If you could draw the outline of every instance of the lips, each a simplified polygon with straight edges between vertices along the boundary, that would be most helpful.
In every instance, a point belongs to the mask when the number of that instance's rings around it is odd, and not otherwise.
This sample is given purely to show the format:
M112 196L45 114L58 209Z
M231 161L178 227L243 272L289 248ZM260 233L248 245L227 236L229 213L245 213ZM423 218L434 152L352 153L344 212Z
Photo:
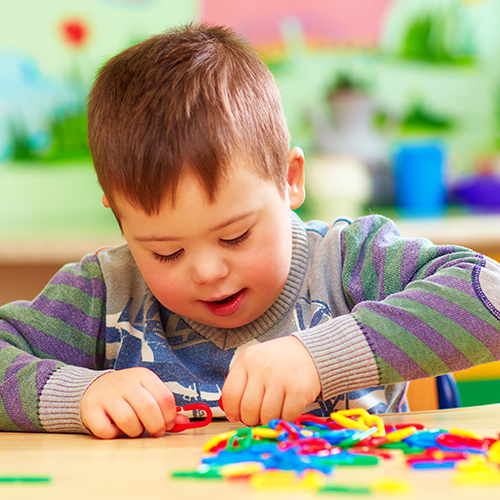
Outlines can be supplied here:
M209 311L215 315L220 316L228 316L234 314L239 310L243 303L247 293L247 289L243 289L236 293L226 297L220 300L212 301L202 301L205 306Z
M220 304L220 305L229 303L230 302L235 299L239 292L236 293L225 298L221 300L215 301L211 301L211 303L216 304Z

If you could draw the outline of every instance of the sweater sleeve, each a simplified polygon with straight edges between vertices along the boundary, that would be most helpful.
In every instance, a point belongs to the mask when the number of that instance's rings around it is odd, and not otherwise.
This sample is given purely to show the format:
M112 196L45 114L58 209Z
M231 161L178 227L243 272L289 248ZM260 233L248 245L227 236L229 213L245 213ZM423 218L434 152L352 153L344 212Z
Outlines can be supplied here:
M105 344L105 285L96 255L89 255L78 264L69 264L61 269L33 302L18 301L0 307L0 430L87 432L80 419L79 406L81 396L90 383L103 373Z
M500 265L493 260L462 247L450 246L436 246L425 239L402 237L393 222L379 215L359 218L343 230L341 240L342 268L342 288L351 313L334 319L309 331L297 335L304 343L315 360L322 380L323 397L330 397L343 391L378 385L385 385L462 370L474 365L500 360Z

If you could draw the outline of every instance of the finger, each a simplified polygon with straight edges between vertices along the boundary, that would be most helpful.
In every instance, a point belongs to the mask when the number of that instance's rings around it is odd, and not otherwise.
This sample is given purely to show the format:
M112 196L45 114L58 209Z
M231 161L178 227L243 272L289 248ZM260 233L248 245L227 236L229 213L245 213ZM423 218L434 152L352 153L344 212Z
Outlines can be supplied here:
M114 402L107 410L109 416L117 427L125 434L130 437L138 437L142 435L145 429L135 410L128 401L120 398Z
M232 369L230 370L222 389L222 401L225 414L229 421L234 422L240 422L241 420L240 409L241 399L247 383L247 374L245 370L238 367L238 365L234 365Z
M91 413L88 417L84 419L82 418L84 424L91 433L95 436L102 439L112 439L123 435L123 432L119 429L108 415L103 411L96 411Z
M161 379L152 373L152 377L142 381L143 386L153 399L155 404L154 413L151 417L154 417L154 420L150 420L148 415L144 415L145 420L143 423L151 436L162 435L167 430L173 427L178 414L174 395ZM159 415L161 417L161 422L158 420ZM148 411L147 407L144 411ZM142 412L141 419L142 421Z
M164 419L163 414L156 400L148 390L142 390L128 395L126 400L135 413L137 419L143 428L145 430L152 436L164 435L166 427L166 423Z
M302 394L298 393L295 391L288 391L285 393L281 416L282 419L290 421L294 421L297 417L303 413L308 403L305 400Z
M248 381L241 399L240 408L240 412L241 422L249 426L254 426L259 424L261 419L261 408L264 395L264 387L260 381L256 381L253 379Z
M178 413L175 419L174 424L175 425L179 424L180 425L184 424L188 424L190 421L189 417L186 415L179 413Z
M267 387L264 394L260 411L260 420L263 425L267 425L271 419L278 419L282 418L282 411L284 400L284 392L280 387L276 387Z

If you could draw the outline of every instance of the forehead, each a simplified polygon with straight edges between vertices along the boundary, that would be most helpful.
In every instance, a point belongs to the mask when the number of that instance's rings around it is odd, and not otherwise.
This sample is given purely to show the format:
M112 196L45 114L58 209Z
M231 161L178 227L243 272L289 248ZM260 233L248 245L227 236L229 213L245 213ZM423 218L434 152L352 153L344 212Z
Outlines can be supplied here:
M122 224L128 222L137 226L143 221L162 220L164 224L185 223L189 220L212 218L222 218L243 211L257 210L259 206L277 197L281 198L280 193L274 182L265 178L257 172L255 168L235 165L225 176L221 178L213 197L209 195L207 188L200 177L190 170L181 176L178 182L173 196L167 191L164 196L157 211L151 214L147 213L142 207L123 196L114 197L114 202Z
M179 180L173 196L166 194L164 202L169 203L175 209L176 204L180 204L185 206L196 201L201 201L203 205L208 205L213 206L226 203L237 204L247 199L249 195L254 196L258 196L274 187L274 183L263 175L252 165L248 165L240 163L234 163L220 176L212 194L210 193L207 185L201 176L191 171L189 171L181 176Z
M173 210L180 200L190 196L203 198L206 203L212 205L222 200L235 191L242 193L252 188L258 188L264 185L277 185L266 172L257 168L252 161L247 159L241 160L237 159L219 170L216 175L208 172L203 172L201 168L187 166L183 171L172 190L168 190L165 194L162 200L162 205L169 204Z

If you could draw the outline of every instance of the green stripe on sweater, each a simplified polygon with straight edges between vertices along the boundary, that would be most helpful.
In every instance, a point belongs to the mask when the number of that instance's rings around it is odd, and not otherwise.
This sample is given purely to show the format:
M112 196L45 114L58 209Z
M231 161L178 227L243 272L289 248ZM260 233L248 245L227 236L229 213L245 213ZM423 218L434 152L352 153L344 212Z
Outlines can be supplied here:
M415 302L409 299L395 297L387 300L387 303L396 307L401 308L417 317L424 323L437 332L451 343L474 365L479 363L495 361L491 353L487 359L477 357L477 353L480 352L484 354L485 348L484 344L471 333L445 315L434 309L430 306Z
M43 332L47 335L52 337L58 341L65 343L79 350L88 355L94 356L96 352L96 339L90 336L59 319L50 317L32 308L28 308L17 305L14 303L4 307L9 307L8 315L12 318ZM34 348L33 351L37 356L41 356L43 351Z
M359 322L378 332L382 336L402 351L411 359L423 370L431 376L432 373L446 373L451 371L450 367L435 353L419 339L406 329L377 313L365 308L359 308L353 314ZM381 383L385 384L389 383L385 378L385 374Z
M49 300L57 300L73 306L79 309L86 315L93 318L101 319L103 308L103 301L98 298L91 297L79 288L64 284L55 284L49 283L45 288L42 295Z

